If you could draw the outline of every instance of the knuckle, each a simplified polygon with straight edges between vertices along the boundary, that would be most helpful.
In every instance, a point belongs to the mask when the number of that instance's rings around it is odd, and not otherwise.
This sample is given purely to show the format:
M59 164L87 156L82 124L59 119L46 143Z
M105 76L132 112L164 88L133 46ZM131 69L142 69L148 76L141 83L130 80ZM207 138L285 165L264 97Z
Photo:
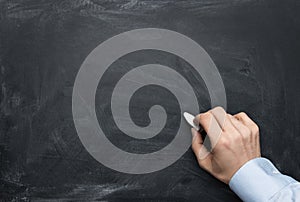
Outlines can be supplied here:
M219 106L215 107L211 110L214 111L225 111L223 107Z
M250 136L251 134L251 130L249 128L245 127L244 126L241 130L241 133L245 136Z
M201 114L199 114L195 116L194 121L195 123L195 121L199 121L200 117Z
M221 147L229 148L230 146L230 141L229 140L225 138L221 138L218 143Z
M259 129L258 125L254 124L252 126L252 130L256 133L260 132L259 131Z
M245 112L241 112L237 114L242 117L247 117L247 114Z
M212 109L214 110L224 110L223 107L219 106L217 106Z
M200 120L200 118L201 114L197 114L199 115L196 115L194 119L193 118L193 122L196 124L199 124Z
M198 118L200 122L203 121L210 119L212 115L210 112L206 112L201 114L200 115L199 113Z

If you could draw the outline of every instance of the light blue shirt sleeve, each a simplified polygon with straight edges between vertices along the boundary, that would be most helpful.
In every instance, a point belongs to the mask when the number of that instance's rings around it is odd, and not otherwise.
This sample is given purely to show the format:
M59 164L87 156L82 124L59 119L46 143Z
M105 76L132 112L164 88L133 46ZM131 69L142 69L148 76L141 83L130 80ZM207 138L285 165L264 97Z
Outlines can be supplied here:
M300 183L294 179L288 176L281 174L276 168L268 159L264 158L256 158L249 161L245 164L236 172L232 178L229 183L230 188L245 202L271 202L275 201L282 202L289 202L293 201L300 202Z

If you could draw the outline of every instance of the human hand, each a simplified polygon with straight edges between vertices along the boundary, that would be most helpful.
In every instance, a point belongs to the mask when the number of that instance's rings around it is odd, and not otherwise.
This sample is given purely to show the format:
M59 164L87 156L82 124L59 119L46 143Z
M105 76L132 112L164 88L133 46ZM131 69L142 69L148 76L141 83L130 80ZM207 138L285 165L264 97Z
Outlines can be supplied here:
M215 177L225 183L228 184L230 180L235 173L240 168L247 162L250 160L261 156L259 140L259 129L257 125L243 112L233 115L227 114L224 109L220 107L217 107L208 111L209 112L198 114L194 120L195 124L200 124L204 129L206 131L211 143L212 151L210 152L204 147L202 138L199 132L192 128L193 139L192 144L192 148L197 158L199 165Z

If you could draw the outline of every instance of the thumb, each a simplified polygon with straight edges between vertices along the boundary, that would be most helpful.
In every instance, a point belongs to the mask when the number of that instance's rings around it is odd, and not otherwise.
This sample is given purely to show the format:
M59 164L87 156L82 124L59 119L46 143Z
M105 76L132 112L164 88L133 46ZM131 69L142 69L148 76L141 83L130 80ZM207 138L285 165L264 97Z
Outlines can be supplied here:
M212 155L203 144L203 140L200 133L193 128L191 128L192 136L193 136L192 141L192 149L198 161L198 164L204 169L209 171L211 167L211 161Z

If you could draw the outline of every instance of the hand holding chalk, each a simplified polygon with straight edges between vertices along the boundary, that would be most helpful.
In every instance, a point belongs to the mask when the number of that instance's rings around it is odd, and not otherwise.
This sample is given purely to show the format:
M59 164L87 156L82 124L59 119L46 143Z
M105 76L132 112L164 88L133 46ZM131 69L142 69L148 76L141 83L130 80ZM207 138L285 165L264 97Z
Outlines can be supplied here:
M192 148L197 158L199 165L210 173L215 177L225 183L228 184L231 178L240 167L250 160L261 156L260 152L259 137L259 131L258 127L246 114L242 112L233 116L225 112L223 108L217 107L207 112L197 115L194 121L195 126L201 125L206 132L212 144L212 152L208 153L204 159L202 152L205 146L203 144L203 139L196 127L191 128L193 137Z

